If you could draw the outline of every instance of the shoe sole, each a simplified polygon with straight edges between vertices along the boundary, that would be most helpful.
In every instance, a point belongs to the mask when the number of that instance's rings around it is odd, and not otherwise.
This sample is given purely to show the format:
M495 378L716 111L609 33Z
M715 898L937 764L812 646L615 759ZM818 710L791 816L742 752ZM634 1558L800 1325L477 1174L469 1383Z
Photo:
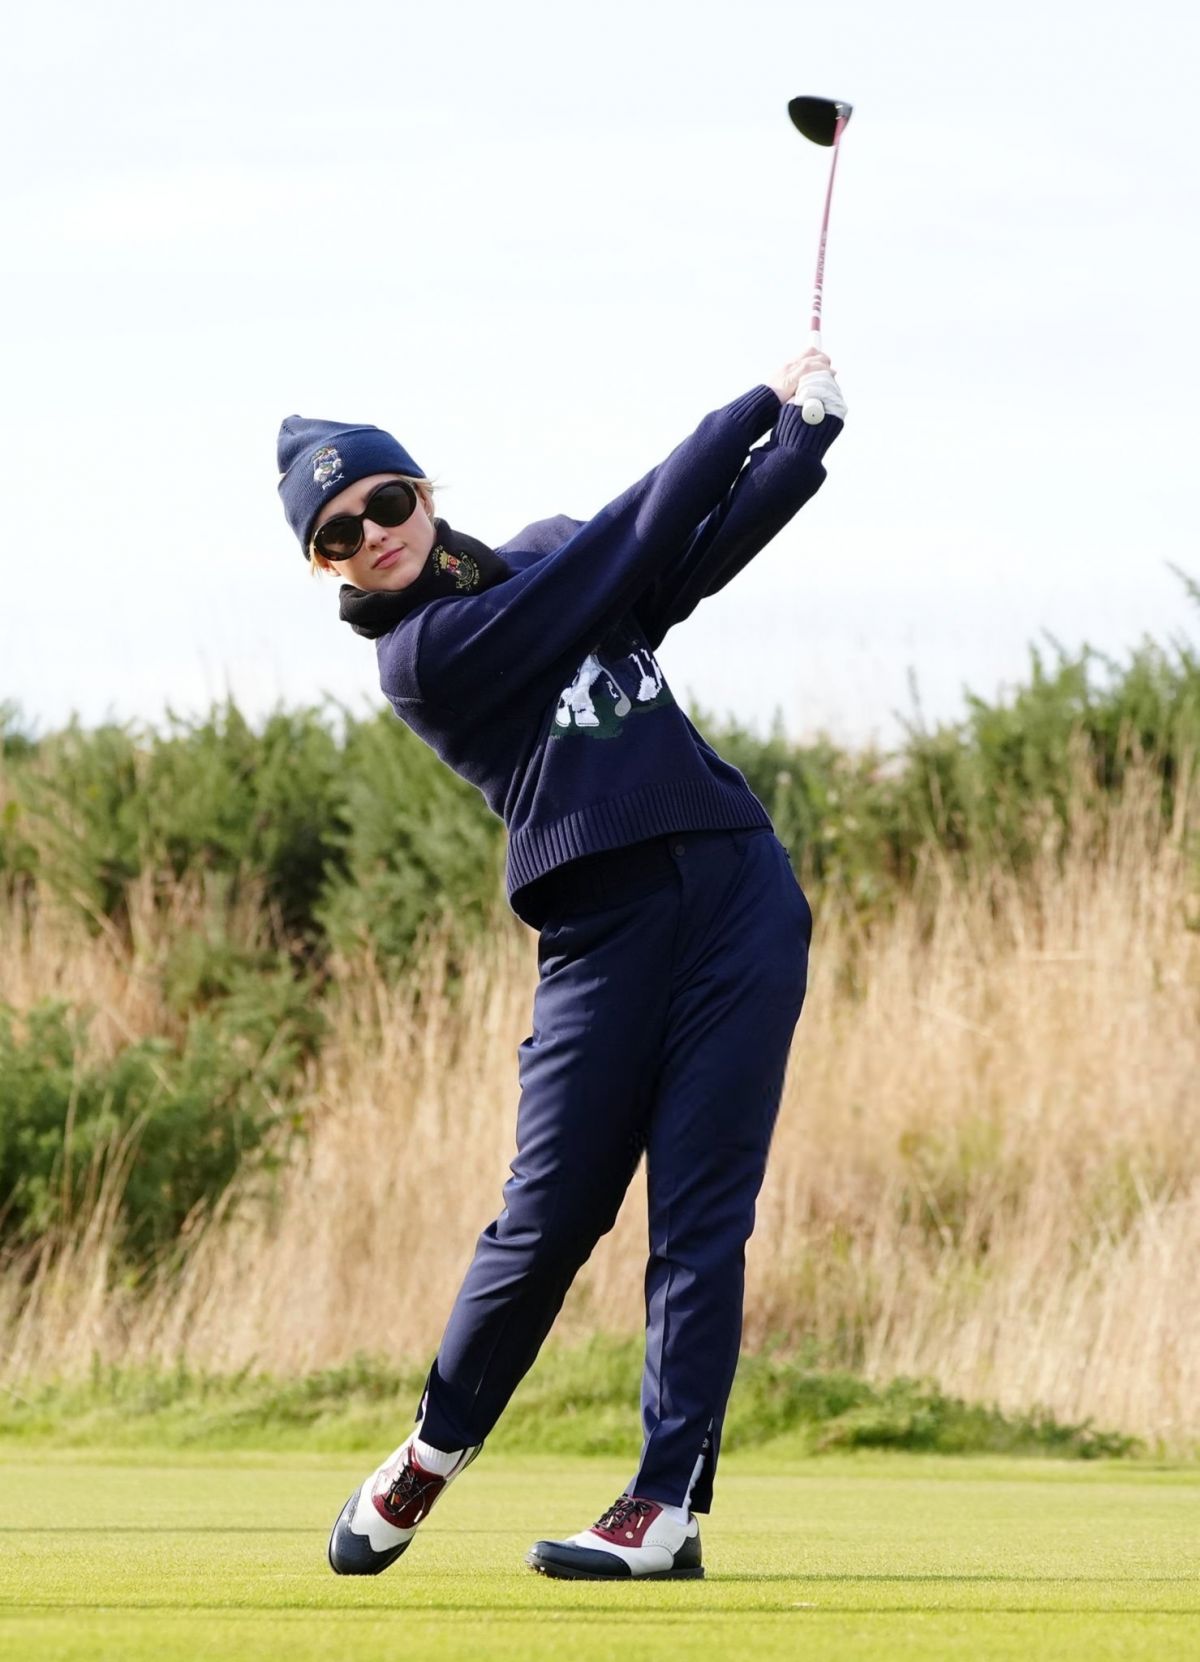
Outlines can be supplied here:
M705 1575L704 1567L678 1568L635 1575L631 1572L624 1574L618 1572L606 1573L580 1568L570 1567L563 1563L543 1559L532 1551L525 1555L525 1563L537 1573L552 1579L572 1579L621 1583L686 1579L703 1579Z

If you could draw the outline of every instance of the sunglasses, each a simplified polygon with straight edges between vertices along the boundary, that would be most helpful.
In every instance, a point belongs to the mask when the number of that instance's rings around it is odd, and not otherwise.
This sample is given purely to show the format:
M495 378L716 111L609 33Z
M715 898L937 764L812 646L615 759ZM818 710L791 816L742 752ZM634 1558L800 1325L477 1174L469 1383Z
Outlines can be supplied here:
M376 487L367 498L362 512L356 515L342 514L333 517L318 529L313 538L313 547L325 558L334 561L350 559L361 549L364 539L363 522L368 519L378 527L393 528L406 522L417 506L418 498L415 489L405 481L388 481Z

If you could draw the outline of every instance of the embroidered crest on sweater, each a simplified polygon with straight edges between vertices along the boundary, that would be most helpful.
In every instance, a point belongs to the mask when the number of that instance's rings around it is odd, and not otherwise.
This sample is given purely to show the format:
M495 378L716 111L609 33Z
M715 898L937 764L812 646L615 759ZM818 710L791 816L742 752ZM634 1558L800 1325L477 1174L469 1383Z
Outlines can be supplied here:
M610 638L587 654L573 680L561 693L550 735L557 739L573 733L600 738L616 738L623 734L626 720L632 714L675 703L652 651L644 645L636 645L633 638L623 641Z

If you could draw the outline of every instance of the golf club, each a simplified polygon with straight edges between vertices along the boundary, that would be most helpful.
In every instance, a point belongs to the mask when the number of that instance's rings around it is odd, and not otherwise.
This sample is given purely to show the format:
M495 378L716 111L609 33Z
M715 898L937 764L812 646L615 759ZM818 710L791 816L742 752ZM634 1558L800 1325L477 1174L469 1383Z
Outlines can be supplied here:
M821 318L825 251L832 193L841 134L850 118L853 106L843 101L801 96L789 100L788 111L794 126L810 141L833 150L821 226L810 328L812 346L821 347ZM824 418L824 407L819 399L809 398L802 405L802 417L808 424L819 424Z

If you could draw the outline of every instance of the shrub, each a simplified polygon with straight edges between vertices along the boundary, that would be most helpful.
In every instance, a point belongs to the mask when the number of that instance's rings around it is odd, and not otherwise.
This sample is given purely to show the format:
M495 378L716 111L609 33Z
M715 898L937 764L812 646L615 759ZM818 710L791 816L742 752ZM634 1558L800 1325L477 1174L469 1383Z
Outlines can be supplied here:
M331 944L345 953L366 949L385 965L399 969L408 959L424 927L450 918L463 933L477 931L496 908L504 857L503 827L474 788L460 779L390 713L348 729L339 806L338 861L330 866L317 916Z
M168 1248L195 1207L214 1202L246 1159L269 1163L283 1151L288 1135L303 1129L293 1102L300 1065L315 1052L325 1025L306 988L284 966L269 972L241 970L211 1007L190 1013L179 1043L155 1035L126 1046L108 1061L88 1061L88 1014L59 1002L41 1002L20 1019L11 1008L0 1007L0 1226L9 1239L30 1239L65 1224L94 1198L108 1176L124 1175L119 1185L122 1240L133 1260L144 1261Z

